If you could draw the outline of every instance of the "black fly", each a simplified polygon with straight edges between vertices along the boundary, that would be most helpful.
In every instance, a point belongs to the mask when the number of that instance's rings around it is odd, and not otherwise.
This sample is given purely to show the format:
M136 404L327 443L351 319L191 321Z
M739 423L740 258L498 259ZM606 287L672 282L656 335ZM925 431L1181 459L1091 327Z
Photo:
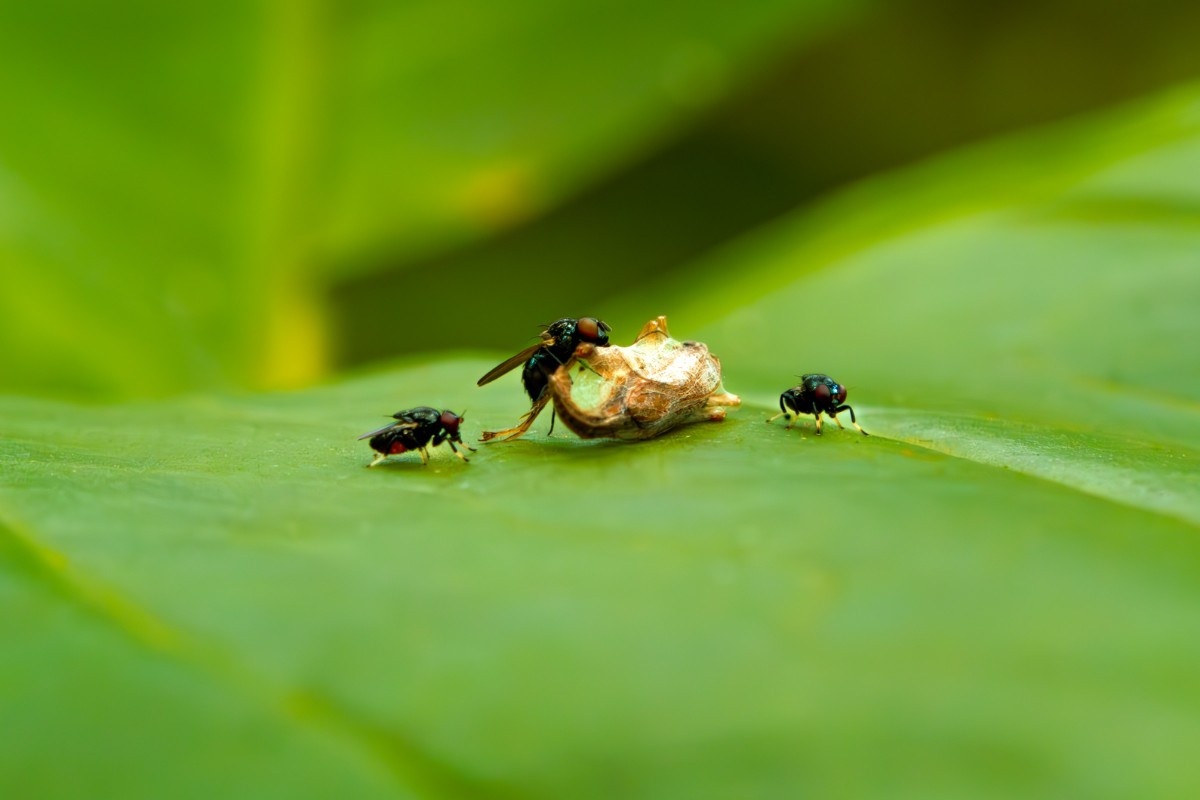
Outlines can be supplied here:
M370 439L369 446L378 453L370 466L374 466L390 455L395 455L416 449L424 465L428 463L427 447L440 445L444 441L448 443L456 456L465 462L470 460L457 449L456 443L469 450L475 450L462 441L459 428L463 417L448 410L442 411L429 407L418 407L397 412L393 416L396 421L382 428L362 435L359 440Z
M836 415L843 411L849 411L853 426L864 435L869 435L857 423L853 409L845 404L847 389L825 374L806 374L801 377L801 384L786 390L780 396L781 413L767 419L768 424L785 415L789 421L787 426L789 430L799 416L812 414L816 422L816 434L821 436L822 428L821 414L824 413L837 422L840 428L844 427Z
M549 376L572 361L577 346L583 341L600 347L609 345L610 325L593 317L579 318L563 318L549 325L541 335L540 341L505 360L479 379L478 385L483 386L523 364L522 383L533 405L516 426L505 430L482 433L482 441L489 441L497 438L514 439L525 433L549 400L547 389Z

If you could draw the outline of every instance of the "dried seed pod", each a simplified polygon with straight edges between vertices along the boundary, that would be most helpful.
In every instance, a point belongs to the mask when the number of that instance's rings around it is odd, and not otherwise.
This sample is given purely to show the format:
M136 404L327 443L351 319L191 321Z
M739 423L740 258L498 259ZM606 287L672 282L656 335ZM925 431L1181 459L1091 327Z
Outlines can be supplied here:
M576 348L575 357L582 363L573 376L569 370L560 369L549 378L549 385L556 412L563 423L582 438L613 438L631 440L651 438L687 422L725 419L725 406L740 406L740 398L722 390L720 361L700 342L681 342L670 337L665 316L660 316L645 325L632 347L611 346L600 348L584 342Z

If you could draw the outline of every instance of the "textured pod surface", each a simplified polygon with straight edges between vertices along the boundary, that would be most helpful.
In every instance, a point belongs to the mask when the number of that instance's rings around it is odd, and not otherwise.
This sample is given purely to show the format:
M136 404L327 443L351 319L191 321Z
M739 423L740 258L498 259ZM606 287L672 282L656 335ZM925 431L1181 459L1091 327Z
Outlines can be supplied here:
M582 343L574 354L581 363L573 372L562 368L551 377L549 385L556 412L565 425L582 438L646 439L658 435L687 422L724 419L726 406L740 405L740 398L722 390L720 361L700 342L680 342L670 336L664 315L645 324L633 345L626 347L612 345L602 348Z

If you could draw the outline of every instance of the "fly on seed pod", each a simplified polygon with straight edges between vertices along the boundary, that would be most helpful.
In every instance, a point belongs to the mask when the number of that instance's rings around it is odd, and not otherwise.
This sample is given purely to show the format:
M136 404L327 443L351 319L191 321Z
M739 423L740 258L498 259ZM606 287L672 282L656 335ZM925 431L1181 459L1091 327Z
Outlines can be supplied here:
M547 326L541 335L541 340L502 362L478 380L481 387L523 364L522 383L533 405L516 426L499 431L484 431L480 441L512 440L520 437L527 431L548 401L547 385L549 376L557 370L573 365L574 352L581 341L599 347L608 346L611 327L603 321L592 317L563 318ZM554 419L552 415L550 430L553 431Z
M611 345L602 348L583 341L577 347L573 356L585 364L572 376L569 370L559 370L549 377L549 387L557 416L581 438L648 439L689 422L725 419L725 407L740 405L740 399L722 388L720 362L703 343L673 340L668 331L666 317L660 316L644 325L634 344L628 347Z

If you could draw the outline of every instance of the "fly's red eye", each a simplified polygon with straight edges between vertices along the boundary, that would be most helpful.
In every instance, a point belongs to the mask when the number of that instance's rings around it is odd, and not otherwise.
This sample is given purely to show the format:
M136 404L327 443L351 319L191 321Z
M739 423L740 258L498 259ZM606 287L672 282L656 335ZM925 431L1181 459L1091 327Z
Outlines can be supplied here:
M816 400L820 402L827 402L831 396L831 389L825 384L819 384L813 389L813 394Z
M838 404L841 404L845 402L847 396L847 392L845 387L839 385L837 389L835 397Z
M600 330L598 321L594 318L589 318L585 317L578 320L576 329L581 339L590 342L595 342L599 335Z
M444 410L440 416L440 424L445 430L451 433L456 433L461 422L461 418L452 412Z

